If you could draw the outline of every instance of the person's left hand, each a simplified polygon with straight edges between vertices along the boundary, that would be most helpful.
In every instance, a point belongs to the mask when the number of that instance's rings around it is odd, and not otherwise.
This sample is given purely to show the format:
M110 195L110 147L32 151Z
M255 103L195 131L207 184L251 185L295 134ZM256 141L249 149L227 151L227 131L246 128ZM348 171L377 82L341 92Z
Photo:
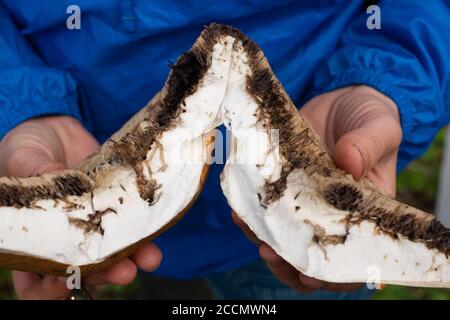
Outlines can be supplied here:
M57 115L31 119L22 123L10 131L0 142L0 176L7 176L26 177L39 175L75 167L83 160L98 149L99 145L92 135L85 129L79 121L70 117ZM140 246L132 256L119 262L105 270L89 275L83 279L83 283L89 285L100 285L109 284L126 285L133 281L139 268L145 271L154 271L162 261L162 252L153 244L149 242ZM17 295L21 299L65 299L70 293L67 283L66 278L49 275L42 276L36 273L17 271L12 271L13 282Z
M366 86L351 86L320 95L308 101L300 111L301 115L306 118L312 127L329 148L338 166L353 175L355 179L368 178L381 190L390 195L395 195L397 154L402 138L402 134L399 115L396 104L389 98L376 90ZM232 217L234 221L244 232L251 241L258 245L261 258L265 261L270 269L279 280L288 286L302 292L312 292L317 289L340 292L357 290L362 287L362 284L329 283L305 276L283 259L269 246L258 239L246 224L238 217L236 213L232 212Z

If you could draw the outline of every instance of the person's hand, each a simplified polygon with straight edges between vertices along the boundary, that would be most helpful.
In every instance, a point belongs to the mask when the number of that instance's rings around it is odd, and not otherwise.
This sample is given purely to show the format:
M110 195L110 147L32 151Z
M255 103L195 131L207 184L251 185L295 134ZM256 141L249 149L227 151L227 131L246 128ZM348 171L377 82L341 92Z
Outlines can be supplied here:
M397 152L402 139L402 134L397 106L391 99L376 90L366 86L351 86L320 95L307 102L299 113L307 119L310 124L329 148L338 166L353 175L356 180L366 177L372 181L381 190L391 195L395 195L396 185L396 174ZM246 224L233 212L232 217L235 223L242 229L249 239L259 246L259 252L261 257L279 280L288 286L303 292L311 292L316 289L320 289L339 292L359 289L363 285L355 284L329 283L308 277L302 274L279 256L268 245L257 239Z
M64 116L54 116L33 119L25 122L9 132L0 143L0 176L9 176L24 177L33 176L76 166L84 159L97 150L99 146L96 140L82 126L77 120ZM159 265L163 256L154 244L148 243L138 249L136 253L128 259L123 260L107 270L91 275L82 280L86 284L93 285L112 284L125 285L133 281L137 272L137 267L146 271L154 271ZM66 284L66 278L47 275L41 276L34 273L13 271L13 282L18 297L24 299L63 299L67 297L70 291Z

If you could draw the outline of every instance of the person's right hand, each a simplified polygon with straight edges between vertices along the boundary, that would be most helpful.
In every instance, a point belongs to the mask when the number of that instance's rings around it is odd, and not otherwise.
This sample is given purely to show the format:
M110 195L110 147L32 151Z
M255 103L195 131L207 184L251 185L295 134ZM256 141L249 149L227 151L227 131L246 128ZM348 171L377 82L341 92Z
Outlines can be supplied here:
M99 146L97 142L89 132L85 130L77 120L66 116L52 116L29 120L21 124L9 132L0 143L0 176L29 177L76 166L84 159L97 150ZM86 284L93 285L112 284L125 285L134 280L138 268L147 271L153 271L158 267L162 259L162 255L159 249L153 244L149 242L142 246L131 257L120 262L108 269L89 276L82 280ZM13 282L18 297L22 299L65 299L70 292L66 284L66 278L48 275L42 276L34 273L13 271Z
M402 138L402 132L398 108L394 101L377 90L361 85L342 88L317 96L306 103L299 112L306 119L326 144L338 166L352 175L357 180L364 178L368 178L384 193L394 196L396 188L396 176L397 154ZM240 219L236 213L232 213L233 220L258 247L261 258L266 262L269 268L279 280L288 286L302 292L312 292L317 289L339 292L353 291L358 289L363 285L352 283L330 283L309 277L301 273L281 257L267 244L258 239L244 221Z

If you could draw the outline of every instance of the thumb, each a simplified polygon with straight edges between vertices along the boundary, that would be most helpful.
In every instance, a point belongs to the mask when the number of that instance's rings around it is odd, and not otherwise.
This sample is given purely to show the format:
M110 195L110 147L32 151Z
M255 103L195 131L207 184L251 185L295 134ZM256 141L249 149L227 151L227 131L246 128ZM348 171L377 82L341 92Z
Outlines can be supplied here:
M354 176L357 179L365 176L379 163L385 158L395 154L400 144L402 135L400 126L397 120L387 114L382 116L364 118L358 127L345 133L337 140L334 151L334 155L337 165Z
M53 130L40 119L35 119L24 123L14 129L4 137L0 144L0 175L5 176L26 177L40 175L53 171L65 169L65 164L63 147L61 141Z
M7 176L22 177L36 176L55 171L63 170L66 169L66 165L55 160L45 152L38 149L22 149L14 152L7 158L3 174Z

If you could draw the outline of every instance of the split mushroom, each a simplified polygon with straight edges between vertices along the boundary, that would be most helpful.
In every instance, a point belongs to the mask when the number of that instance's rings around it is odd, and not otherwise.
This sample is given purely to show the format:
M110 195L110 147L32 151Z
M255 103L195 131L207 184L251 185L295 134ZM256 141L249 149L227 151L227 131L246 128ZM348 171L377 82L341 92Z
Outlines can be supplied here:
M163 89L95 154L78 168L60 173L23 179L13 178L0 178L0 266L14 269L64 274L68 265L81 266L84 273L100 270L131 254L138 244L153 237L179 218L194 200L205 178L214 138L211 130L223 123L232 132L231 153L221 179L221 185L230 205L255 233L289 263L306 275L331 282L366 282L375 269L379 282L432 287L450 287L450 232L431 215L401 203L381 193L367 179L358 182L338 168L315 133L301 116L276 78L259 47L239 31L228 26L213 24L205 29L189 51L181 56L175 64Z

